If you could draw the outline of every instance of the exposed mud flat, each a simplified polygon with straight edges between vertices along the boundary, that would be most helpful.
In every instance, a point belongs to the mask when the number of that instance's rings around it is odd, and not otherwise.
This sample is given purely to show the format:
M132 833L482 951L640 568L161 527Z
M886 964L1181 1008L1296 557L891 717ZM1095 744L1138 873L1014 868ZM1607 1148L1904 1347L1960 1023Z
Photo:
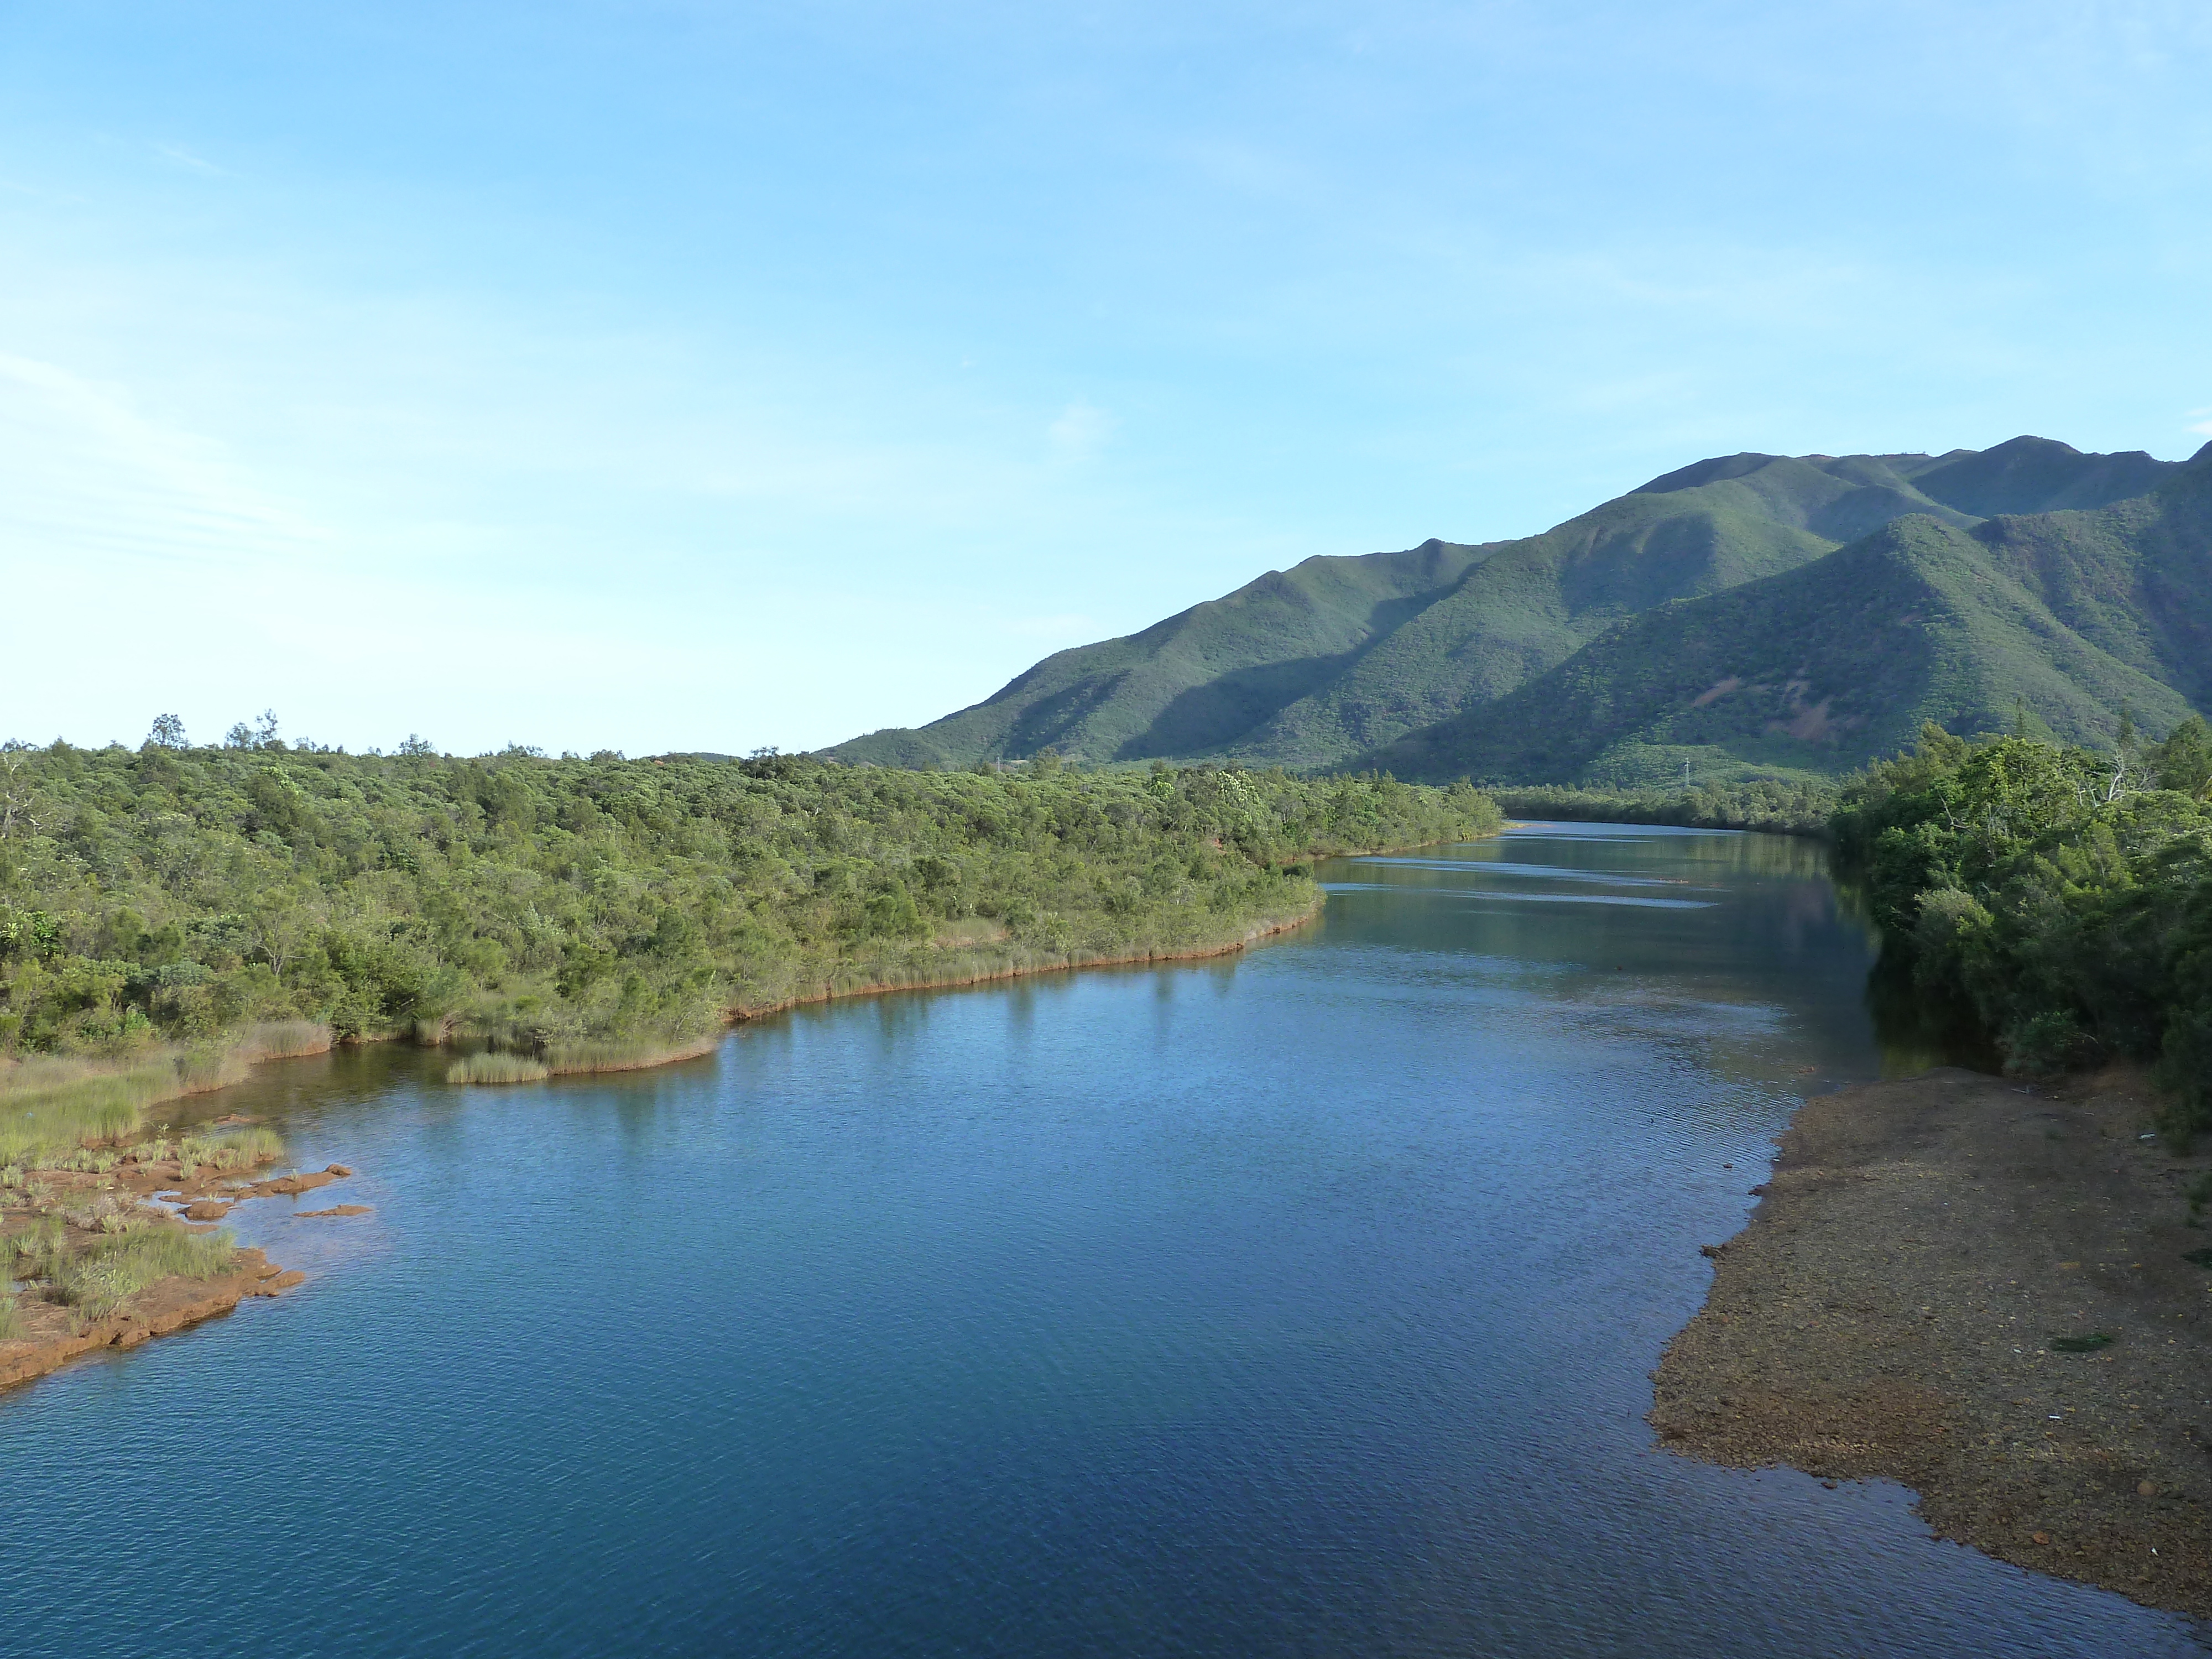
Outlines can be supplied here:
M43 1376L87 1352L110 1346L126 1349L232 1310L250 1297L276 1296L304 1281L304 1273L270 1264L259 1249L237 1249L228 1272L204 1279L170 1276L131 1294L109 1316L92 1320L35 1293L16 1298L22 1334L16 1340L0 1340L0 1389ZM344 1165L254 1181L204 1169L185 1181L173 1159L160 1163L121 1164L107 1172L40 1171L39 1181L49 1190L46 1210L57 1211L104 1197L143 1200L155 1195L178 1207L179 1219L149 1219L144 1224L206 1234L238 1201L315 1190L352 1174ZM33 1207L26 1203L0 1209L0 1232L13 1231L35 1219ZM367 1206L344 1205L307 1214L332 1217L369 1213ZM72 1245L88 1243L96 1235L71 1223L66 1235Z
M130 1297L113 1315L94 1321L79 1321L65 1308L27 1297L19 1305L27 1340L0 1343L0 1389L43 1376L84 1353L104 1347L129 1348L220 1314L228 1313L250 1297L275 1297L304 1281L304 1274L270 1264L261 1250L249 1248L237 1250L231 1273L204 1279L167 1278Z
M1831 1479L1887 1476L1915 1488L1931 1528L2009 1561L2115 1590L2148 1605L2212 1620L2212 1270L2185 1258L2212 1245L2212 1232L2193 1225L2185 1192L2212 1158L2176 1159L2146 1139L2153 1102L2141 1077L2119 1072L2057 1091L1945 1068L1812 1099L1797 1113L1747 1227L1714 1254L1717 1273L1706 1306L1671 1343L1656 1372L1652 1423L1667 1449L1741 1468L1784 1464Z

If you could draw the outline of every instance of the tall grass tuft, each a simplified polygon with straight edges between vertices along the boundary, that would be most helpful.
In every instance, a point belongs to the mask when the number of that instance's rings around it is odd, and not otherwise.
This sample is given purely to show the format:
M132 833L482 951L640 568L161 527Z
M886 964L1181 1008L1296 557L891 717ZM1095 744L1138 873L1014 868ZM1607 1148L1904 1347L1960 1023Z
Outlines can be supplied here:
M0 1287L0 1343L21 1340L26 1334L15 1295Z
M660 1038L580 1040L552 1044L544 1056L548 1070L555 1075L645 1069L706 1052L720 1040L719 1032L687 1039Z
M538 1060L512 1054L483 1052L458 1060L447 1069L447 1082L457 1085L487 1084L507 1084L543 1080L550 1075L548 1066Z
M0 1163L48 1164L85 1146L122 1139L137 1128L149 1109L165 1102L242 1081L256 1060L324 1051L331 1043L331 1028L307 1021L287 1021L251 1026L227 1046L188 1048L173 1044L125 1056L59 1055L0 1060Z
M264 1127L246 1127L221 1132L204 1140L204 1161L222 1170L249 1168L276 1159L283 1155L286 1145L277 1133Z
M249 1063L270 1059L295 1057L328 1051L332 1043L332 1030L328 1025L304 1019L262 1023L249 1028L234 1046L231 1053Z
M22 1231L0 1237L0 1279L40 1279L47 1277L65 1251L64 1222L58 1218L43 1218Z
M127 1297L167 1277L179 1276L203 1280L228 1270L235 1255L234 1239L228 1231L198 1237L171 1227L141 1229L94 1242L55 1262L50 1277L55 1298L96 1320L112 1313Z

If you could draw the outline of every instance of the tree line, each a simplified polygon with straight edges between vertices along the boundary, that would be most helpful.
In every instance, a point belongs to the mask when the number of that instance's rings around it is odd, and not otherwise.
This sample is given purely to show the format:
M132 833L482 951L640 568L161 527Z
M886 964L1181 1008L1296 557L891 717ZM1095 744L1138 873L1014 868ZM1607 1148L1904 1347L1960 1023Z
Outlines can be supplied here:
M765 754L744 760L440 756L417 739L392 757L287 747L269 717L223 747L185 747L173 727L137 750L11 744L0 750L0 1057L126 1054L152 1044L207 1044L263 1022L314 1021L342 1037L407 1033L522 1050L595 1042L645 1049L696 1038L737 1012L856 985L923 983L1039 966L1210 948L1315 903L1307 860L1331 854L1472 837L1497 828L1497 809L1473 788L1425 788L1375 776L1310 780L1214 766L1134 772L906 772Z

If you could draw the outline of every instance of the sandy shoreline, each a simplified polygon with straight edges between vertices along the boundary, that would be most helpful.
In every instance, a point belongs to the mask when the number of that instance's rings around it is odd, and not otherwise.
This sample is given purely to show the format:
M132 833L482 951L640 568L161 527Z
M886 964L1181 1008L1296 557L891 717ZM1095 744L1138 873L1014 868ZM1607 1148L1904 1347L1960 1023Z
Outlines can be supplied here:
M2185 1189L2212 1166L2212 1156L2176 1159L2146 1139L2152 1100L2139 1078L2120 1073L2053 1089L1945 1069L1812 1099L1793 1120L1760 1203L1743 1231L1718 1248L1709 1301L1662 1356L1650 1419L1668 1449L1742 1468L1784 1464L1834 1480L1886 1476L1913 1487L1933 1530L2020 1565L2113 1589L2147 1605L2212 1620L2212 1270L2184 1258L2212 1245L2212 1231L2192 1227Z

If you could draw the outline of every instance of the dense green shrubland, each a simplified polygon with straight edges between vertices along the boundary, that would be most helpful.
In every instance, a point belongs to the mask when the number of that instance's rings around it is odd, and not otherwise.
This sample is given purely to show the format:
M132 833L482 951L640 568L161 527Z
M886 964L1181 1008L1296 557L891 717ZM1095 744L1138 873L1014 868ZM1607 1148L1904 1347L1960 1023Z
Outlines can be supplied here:
M708 1032L732 1012L862 986L921 983L1217 945L1310 908L1316 892L1301 860L1319 854L1476 836L1496 828L1496 809L1476 791L1216 769L1085 774L1038 766L1024 774L902 772L773 756L743 761L346 756L260 741L222 749L9 747L0 769L0 1085L20 1134L23 1101L75 1139L125 1133L151 1101L222 1080L221 1058L246 1033L268 1044L400 1034L532 1054L554 1071L637 1063Z
M2212 732L2192 718L2154 748L2124 734L2116 753L2100 753L2020 736L1971 743L1929 726L1915 753L1876 766L1845 787L1834 824L1841 867L1863 885L1873 914L1923 994L1953 1000L1996 1035L2011 1064L2027 1071L2068 1070L2112 1055L2156 1060L2178 1100L2166 1125L2178 1139L2212 1127Z
M1836 787L1823 781L1760 780L1738 782L1705 782L1686 789L1618 790L1559 786L1491 788L1489 792L1505 814L1518 818L1607 822L1762 831L1806 836L1825 836L1838 800Z

